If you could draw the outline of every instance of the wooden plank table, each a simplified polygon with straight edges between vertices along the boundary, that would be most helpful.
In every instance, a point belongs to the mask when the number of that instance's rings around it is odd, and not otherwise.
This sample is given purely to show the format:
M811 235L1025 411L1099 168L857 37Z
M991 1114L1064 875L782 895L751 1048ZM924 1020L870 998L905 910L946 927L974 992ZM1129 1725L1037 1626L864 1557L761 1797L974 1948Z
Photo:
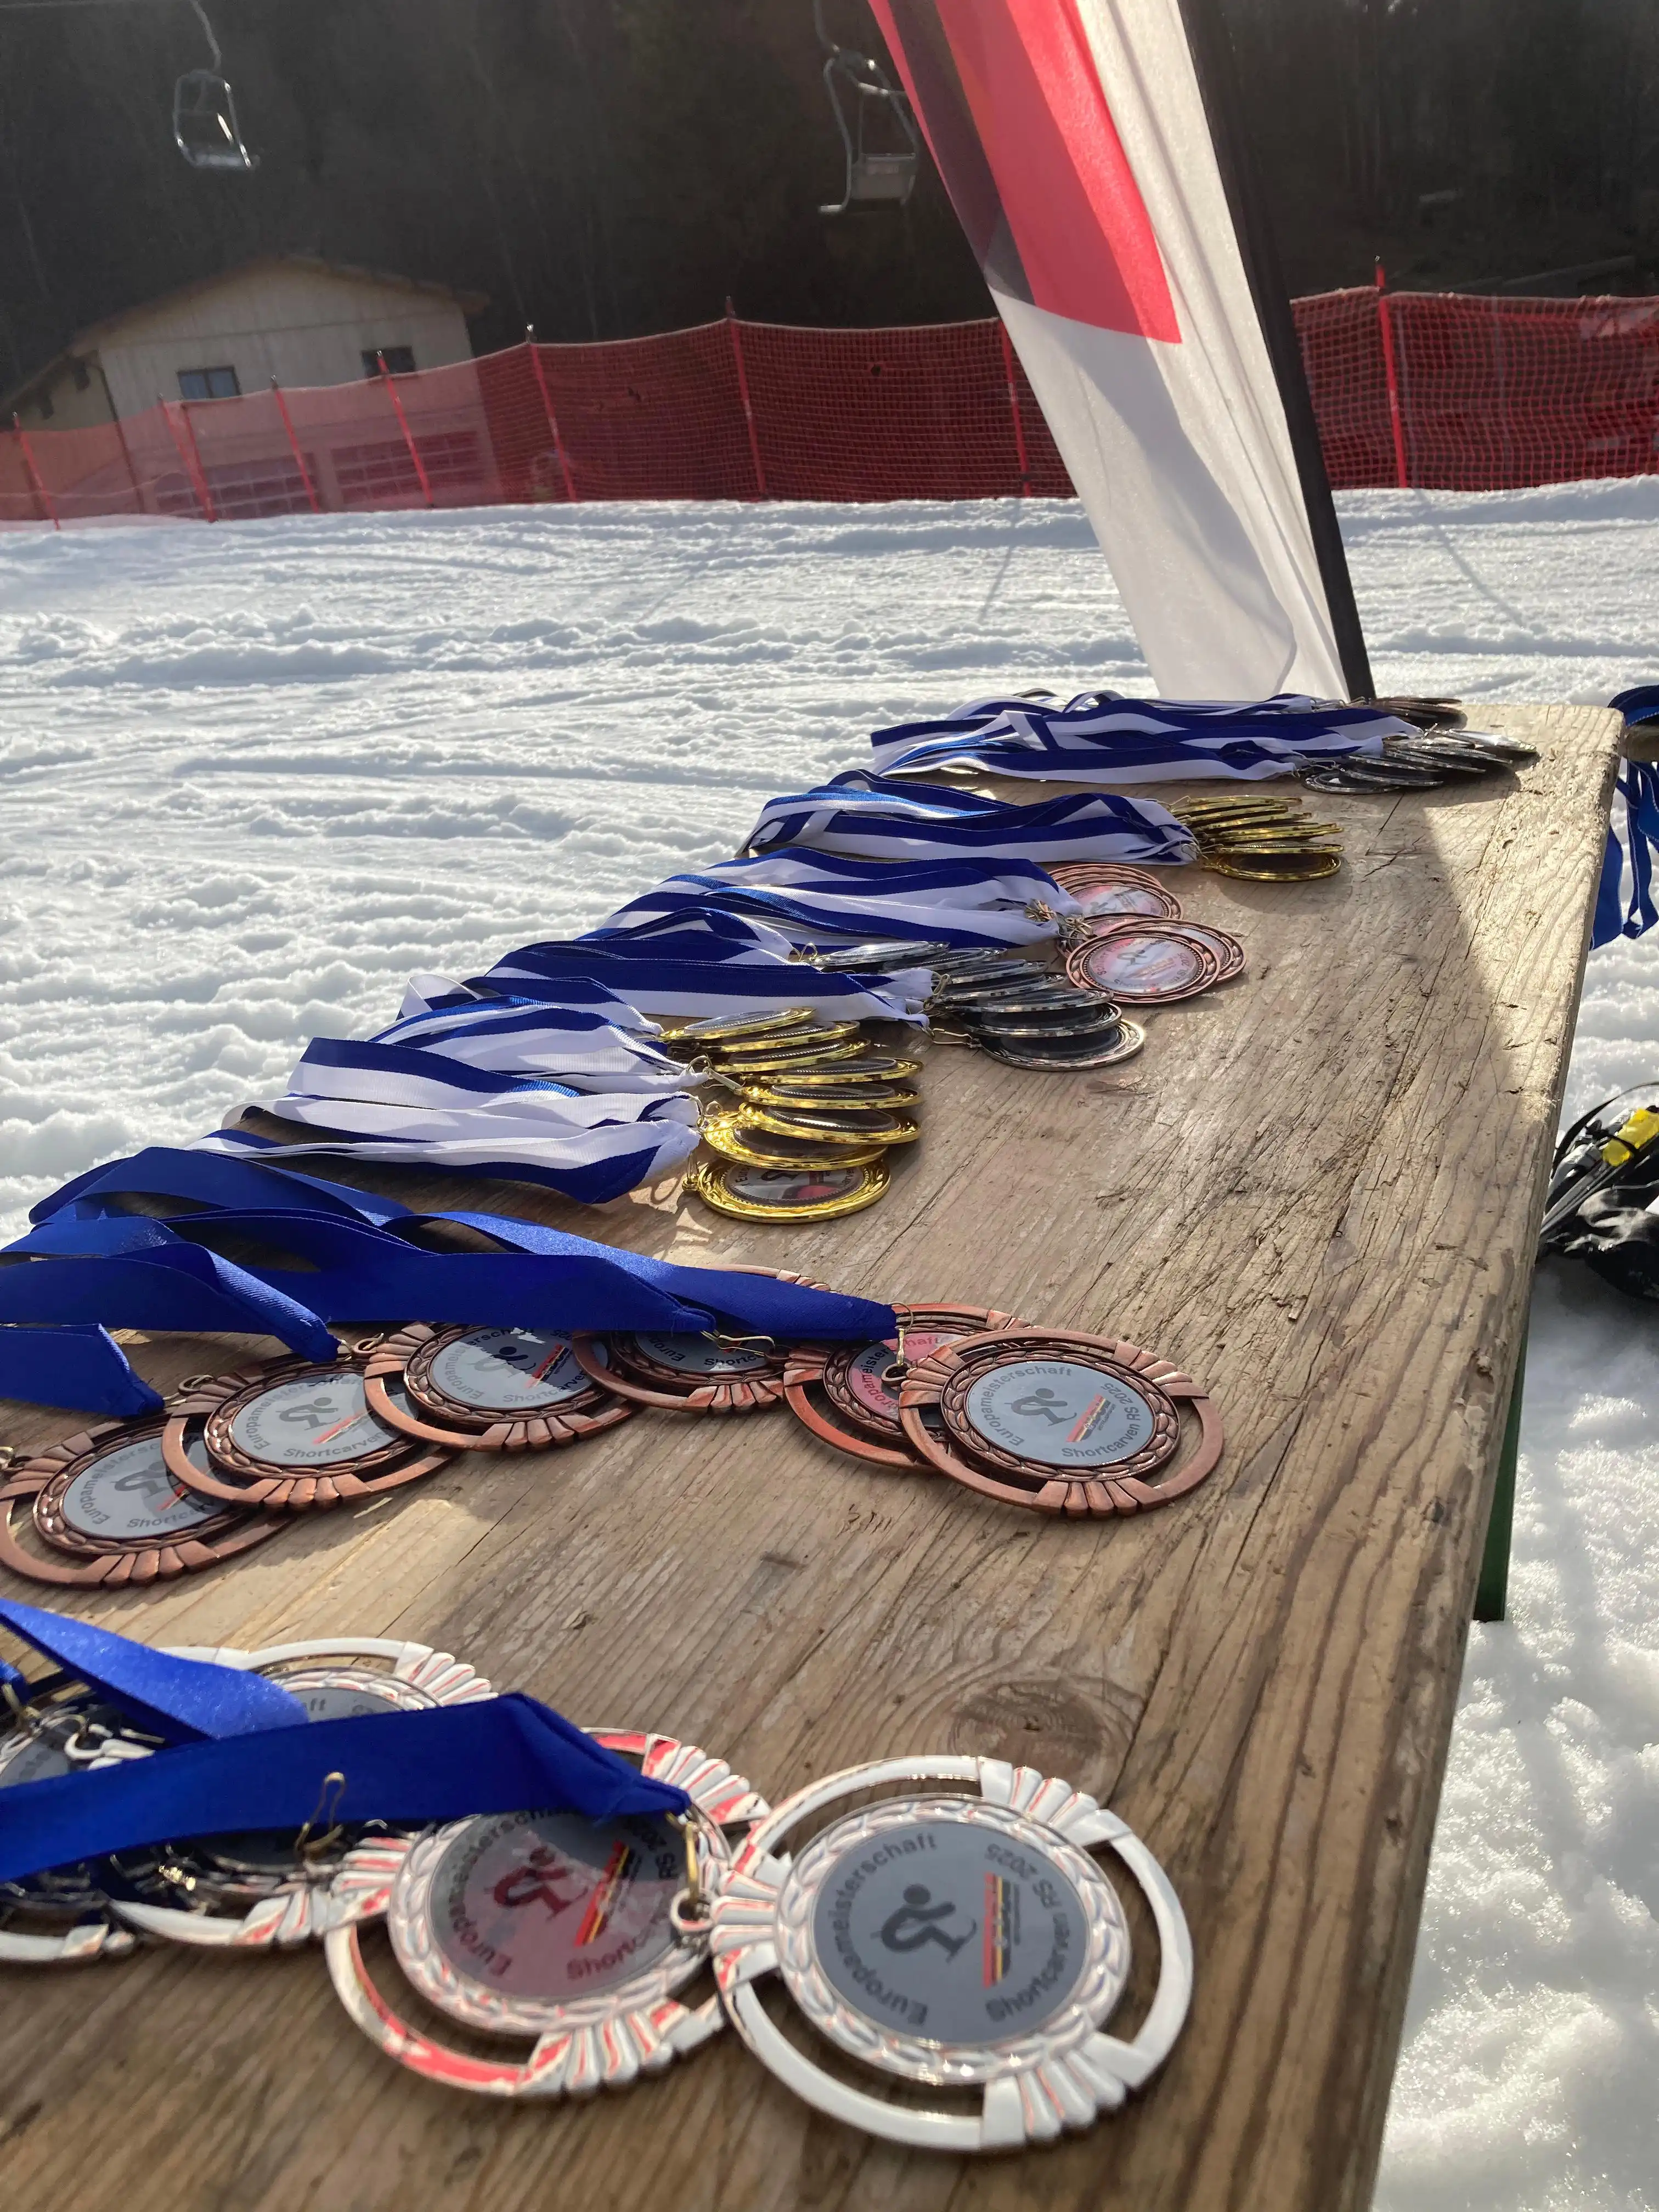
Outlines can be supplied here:
M76 1608L143 1638L251 1645L337 1631L424 1638L589 1722L662 1729L720 1750L775 1799L815 1777L878 1755L973 1749L1042 1766L1107 1799L1152 1845L1185 1902L1198 1960L1192 2019L1166 2069L1127 2112L1051 2149L976 2162L896 2151L813 2115L726 2035L655 2082L584 2106L508 2107L425 2086L382 2057L337 2010L318 1954L249 1961L166 1949L75 1972L0 1972L0 2195L13 2212L404 2212L878 2208L885 2212L1338 2212L1368 2202L1389 2094L1442 1773L1579 985L1620 726L1606 711L1532 708L1488 717L1544 749L1534 770L1425 796L1323 800L1348 827L1348 863L1335 880L1297 888L1183 875L1188 911L1239 931L1251 956L1245 981L1156 1015L1143 1056L1099 1075L1048 1079L940 1048L928 1058L927 1134L878 1208L798 1231L725 1222L659 1191L594 1210L542 1204L524 1186L419 1185L420 1201L492 1205L687 1262L769 1261L870 1295L974 1301L1157 1346L1212 1387L1228 1427L1220 1474L1170 1510L1114 1523L1061 1524L836 1455L783 1413L731 1421L646 1415L565 1454L508 1463L475 1455L380 1507L319 1516L234 1567ZM173 1338L134 1353L155 1383L234 1364L242 1346ZM64 1434L65 1417L0 1407L0 1434L21 1445Z

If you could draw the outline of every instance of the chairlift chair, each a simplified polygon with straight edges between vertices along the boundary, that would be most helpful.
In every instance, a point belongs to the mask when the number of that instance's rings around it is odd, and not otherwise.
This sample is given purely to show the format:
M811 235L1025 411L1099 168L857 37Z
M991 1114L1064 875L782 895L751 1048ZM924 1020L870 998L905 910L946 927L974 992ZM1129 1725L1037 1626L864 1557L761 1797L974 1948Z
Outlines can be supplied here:
M822 0L813 0L814 21L818 38L828 56L822 76L843 146L846 162L842 196L837 202L821 204L819 212L825 216L841 216L856 205L905 204L912 193L919 165L921 140L904 93L872 58L837 44L825 29Z
M174 141L185 161L196 168L246 173L258 166L258 157L250 152L242 137L231 85L222 74L220 47L200 0L190 0L210 47L212 67L187 71L179 78L174 89L173 118Z

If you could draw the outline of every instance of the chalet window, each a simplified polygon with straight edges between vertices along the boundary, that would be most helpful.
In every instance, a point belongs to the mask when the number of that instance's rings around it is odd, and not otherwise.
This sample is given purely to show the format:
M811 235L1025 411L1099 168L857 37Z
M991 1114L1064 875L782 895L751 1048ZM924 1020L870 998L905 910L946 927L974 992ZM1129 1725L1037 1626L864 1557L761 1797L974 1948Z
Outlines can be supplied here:
M375 349L363 349L362 356L365 377L374 378L380 374L380 362L383 357L387 373L394 375L415 374L416 365L413 349L410 346L392 345Z
M240 384L235 368L228 365L179 370L177 374L181 398L187 402L240 397Z

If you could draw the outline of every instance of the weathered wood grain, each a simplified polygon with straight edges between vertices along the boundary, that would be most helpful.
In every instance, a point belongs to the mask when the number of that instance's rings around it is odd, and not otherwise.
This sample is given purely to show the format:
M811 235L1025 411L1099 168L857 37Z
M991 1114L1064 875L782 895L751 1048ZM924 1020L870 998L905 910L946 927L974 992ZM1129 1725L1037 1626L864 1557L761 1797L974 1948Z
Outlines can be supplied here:
M147 1638L251 1643L332 1631L418 1635L586 1720L659 1727L718 1748L775 1796L830 1770L886 1753L973 1747L1042 1765L1109 1800L1152 1845L1186 1903L1199 1962L1193 2020L1168 2069L1131 2112L1056 2149L973 2165L874 2145L801 2108L727 2037L655 2084L581 2108L507 2109L424 2087L380 2057L337 2013L316 1955L252 1963L163 1952L73 1973L0 1972L0 2180L15 2212L528 2212L531 2207L908 2212L1340 2212L1368 2202L1398 2036L1435 1809L1599 866L1617 720L1595 710L1534 708L1490 715L1545 750L1520 779L1408 799L1321 799L1348 827L1350 862L1332 883L1294 888L1183 877L1188 910L1242 933L1251 960L1244 981L1157 1015L1142 1058L1099 1076L1042 1078L939 1048L928 1057L927 1133L878 1209L816 1229L748 1228L652 1195L580 1212L502 1184L494 1203L679 1260L783 1263L852 1291L998 1304L1037 1321L1117 1333L1172 1355L1215 1392L1231 1439L1221 1473L1177 1507L1120 1524L1060 1525L834 1455L784 1414L686 1422L653 1414L539 1462L467 1458L408 1497L318 1517L234 1568L79 1608ZM172 1339L134 1352L158 1384L240 1358L244 1346ZM0 1435L22 1444L63 1433L64 1419L0 1407Z

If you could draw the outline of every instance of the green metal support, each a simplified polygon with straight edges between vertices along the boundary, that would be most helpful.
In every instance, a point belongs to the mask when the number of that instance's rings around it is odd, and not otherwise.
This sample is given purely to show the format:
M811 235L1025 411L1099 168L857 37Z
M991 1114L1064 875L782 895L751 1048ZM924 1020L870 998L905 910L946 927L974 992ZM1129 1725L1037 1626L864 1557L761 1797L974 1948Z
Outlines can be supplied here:
M1515 1492L1528 1341L1524 1333L1517 1358L1474 1610L1476 1622L1496 1623L1504 1620L1512 1534Z

